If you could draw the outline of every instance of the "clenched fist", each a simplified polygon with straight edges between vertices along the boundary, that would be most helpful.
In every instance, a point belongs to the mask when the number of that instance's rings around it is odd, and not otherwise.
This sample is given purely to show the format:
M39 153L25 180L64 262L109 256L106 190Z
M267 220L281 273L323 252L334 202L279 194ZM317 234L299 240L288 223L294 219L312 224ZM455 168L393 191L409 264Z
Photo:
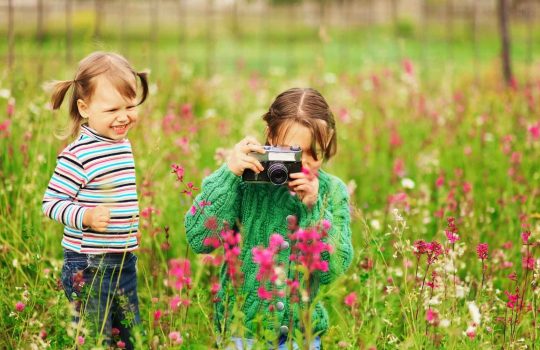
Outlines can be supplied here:
M108 224L110 220L110 211L108 207L102 206L96 206L98 207L91 208L85 212L83 219L83 226L88 227L94 231L101 232L105 232L107 228Z

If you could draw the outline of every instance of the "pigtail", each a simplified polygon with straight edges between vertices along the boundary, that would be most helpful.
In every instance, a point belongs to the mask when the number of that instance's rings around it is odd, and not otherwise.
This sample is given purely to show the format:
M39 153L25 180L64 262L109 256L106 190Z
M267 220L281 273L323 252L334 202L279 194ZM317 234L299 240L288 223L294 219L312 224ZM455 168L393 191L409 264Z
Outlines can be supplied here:
M139 78L141 82L141 85L143 90L142 97L140 101L137 105L141 105L146 99L149 92L148 81L148 73L146 72L137 72L136 74Z
M66 94L69 89L73 84L73 80L67 80L65 81L54 81L50 83L46 86L52 90L52 94L51 99L52 107L54 110L59 109L63 102Z

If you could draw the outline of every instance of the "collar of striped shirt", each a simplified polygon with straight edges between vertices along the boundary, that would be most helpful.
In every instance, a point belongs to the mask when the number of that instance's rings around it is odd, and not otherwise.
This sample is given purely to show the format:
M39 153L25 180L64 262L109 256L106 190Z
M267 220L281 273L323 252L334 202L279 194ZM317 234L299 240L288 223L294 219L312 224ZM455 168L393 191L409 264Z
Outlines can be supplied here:
M126 141L126 139L122 139L116 140L100 135L93 129L88 126L87 124L83 124L82 126L81 124L81 133L94 139L106 142L113 143L121 143Z

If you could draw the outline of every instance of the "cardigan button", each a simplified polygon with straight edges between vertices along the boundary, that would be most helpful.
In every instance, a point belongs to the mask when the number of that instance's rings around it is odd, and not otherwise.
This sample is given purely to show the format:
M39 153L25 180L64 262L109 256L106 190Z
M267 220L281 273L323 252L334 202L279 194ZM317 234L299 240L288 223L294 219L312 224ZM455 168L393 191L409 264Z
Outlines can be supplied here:
M289 242L285 241L283 241L280 246L281 250L285 250L289 248L290 245Z
M284 325L283 324L280 328L280 333L283 335L287 335L287 334L289 330L288 326Z
M276 303L276 307L278 311L282 311L283 310L285 306L283 302L279 301Z

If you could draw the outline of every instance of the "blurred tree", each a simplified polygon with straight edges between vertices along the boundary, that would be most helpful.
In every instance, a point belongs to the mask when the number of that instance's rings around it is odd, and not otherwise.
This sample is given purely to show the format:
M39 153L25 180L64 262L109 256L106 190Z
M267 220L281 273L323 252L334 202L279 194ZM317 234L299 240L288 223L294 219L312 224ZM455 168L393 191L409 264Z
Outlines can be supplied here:
M8 0L8 69L9 73L11 73L13 68L14 54L14 17L13 0ZM13 80L10 81L13 82Z
M44 7L43 0L37 0L37 17L36 38L39 46L43 45L44 35Z
M73 0L65 0L65 15L66 37L66 56L65 58L67 63L71 63L72 59L72 32L73 22L72 18L73 14L73 6L72 4Z
M506 85L509 86L513 83L513 78L511 65L510 48L509 18L510 12L509 0L498 0L498 4L497 8L498 16L499 27L501 40L501 51L502 67L502 71Z
M104 0L94 0L94 34L93 32L94 39L99 39L101 36L101 26L104 19L103 17L105 12L102 8L106 5Z

